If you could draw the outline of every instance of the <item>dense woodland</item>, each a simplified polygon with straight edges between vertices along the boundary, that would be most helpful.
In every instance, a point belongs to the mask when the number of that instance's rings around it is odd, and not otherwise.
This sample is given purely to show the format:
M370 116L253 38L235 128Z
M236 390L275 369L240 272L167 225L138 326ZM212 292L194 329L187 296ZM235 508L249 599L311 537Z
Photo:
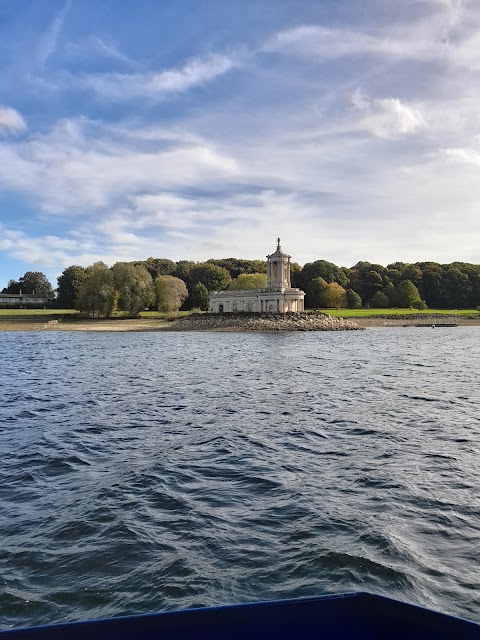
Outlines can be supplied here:
M266 286L266 262L261 260L225 259L212 259L202 263L183 260L177 262L160 258L150 258L144 261L117 263L111 267L99 262L86 268L74 265L67 267L59 277L56 293L42 272L28 272L17 281L11 280L1 293L33 293L46 295L59 308L74 308L87 314L108 316L117 309L133 316L146 308L155 308L161 311L198 308L204 310L208 309L208 292L213 290L262 288ZM306 291L306 308L374 308L405 307L448 309L476 308L480 306L480 265L457 262L446 264L427 262L408 264L397 262L386 266L361 261L351 268L339 267L323 259L300 266L296 262L291 265L292 286Z

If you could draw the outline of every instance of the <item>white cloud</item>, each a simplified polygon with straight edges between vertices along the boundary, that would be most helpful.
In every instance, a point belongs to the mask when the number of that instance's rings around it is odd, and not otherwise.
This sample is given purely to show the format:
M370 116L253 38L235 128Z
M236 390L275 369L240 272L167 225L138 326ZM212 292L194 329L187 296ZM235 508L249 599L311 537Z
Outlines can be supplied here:
M368 32L308 26L283 32L270 40L263 51L279 51L292 56L251 55L237 95L214 94L205 109L182 111L181 99L176 113L163 127L153 122L138 125L142 116L127 105L129 121L121 121L122 105L115 107L115 126L79 118L60 121L49 131L0 144L0 183L34 203L45 224L50 216L69 228L65 241L55 235L38 237L3 235L3 250L27 261L54 261L59 270L72 263L142 259L150 255L198 259L226 256L262 257L272 249L278 234L295 260L303 262L321 257L348 266L363 258L382 263L423 259L480 261L477 242L480 220L479 152L471 138L480 133L479 93L466 60L478 63L474 35L451 2L436 0L435 18L364 27ZM180 94L210 81L245 63L245 59L211 54L160 72L65 75L62 80L74 90L87 88L103 98L121 101L128 97L162 99ZM309 63L351 56L351 60L323 66L321 74ZM95 54L122 60L102 41ZM345 91L357 85L366 89L352 93L350 109L345 110ZM424 17L428 12L414 0L407 4Z
M378 59L382 67L403 61L415 63L426 62L454 67L461 67L467 71L480 69L480 58L478 54L480 42L479 30L480 26L480 3L460 0L422 0L430 8L423 16L414 18L415 12L410 14L407 10L403 19L394 20L389 24L377 25L368 31L331 27L320 25L304 25L280 32L271 37L262 47L261 51L278 53L306 58L312 61L321 62L344 57L373 56Z
M374 136L381 138L391 139L412 133L426 126L426 122L420 110L411 106L404 104L397 98L381 98L371 99L364 96L361 91L357 89L351 96L351 102L355 110L363 114L357 124L359 128L367 131Z
M373 35L357 31L319 26L303 26L278 33L264 45L263 51L269 52L281 52L313 57L318 60L326 60L344 56L371 54L414 59L436 57L439 53L439 49L428 39L413 42L408 38L398 38L385 35Z
M0 250L7 252L14 258L42 268L47 268L49 267L57 269L64 265L70 264L72 254L86 253L93 248L93 245L87 243L83 240L76 241L71 239L48 235L37 237L31 237L27 233L13 229L0 225Z
M237 171L235 161L200 139L193 141L191 136L185 136L169 134L163 144L159 144L152 148L145 149L134 136L131 128L127 129L127 135L123 136L117 127L117 138L112 139L110 130L84 120L68 121L60 122L48 135L31 139L15 145L0 145L0 183L7 187L23 190L40 203L44 210L51 213L73 215L77 212L96 209L120 203L135 194L152 190L177 188L189 184L194 185L211 184L233 177Z
M129 74L115 73L107 73L91 74L80 76L64 76L64 83L75 89L83 87L96 93L100 97L111 100L128 100L140 97L149 97L155 99L160 99L170 94L182 93L192 88L209 82L233 69L235 65L234 59L223 55L212 54L205 56L191 59L184 66L155 73L133 73Z
M476 167L480 167L480 151L472 148L445 148L438 151L438 156L448 162L459 164L470 165Z
M19 132L23 131L27 129L26 123L24 119L18 111L8 106L0 105L0 131Z
M52 21L41 37L37 47L37 60L40 67L43 67L46 63L48 59L54 52L56 48L58 39L67 13L71 4L71 0L66 0L65 4Z

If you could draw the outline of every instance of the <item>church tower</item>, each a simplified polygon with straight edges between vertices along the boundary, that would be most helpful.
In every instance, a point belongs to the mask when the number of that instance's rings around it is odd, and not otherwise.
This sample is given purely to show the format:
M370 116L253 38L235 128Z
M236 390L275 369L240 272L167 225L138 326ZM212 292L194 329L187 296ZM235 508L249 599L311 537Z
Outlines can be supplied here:
M283 252L280 245L280 239L278 238L276 251L272 254L267 256L267 288L243 290L209 291L209 309L211 313L235 313L239 312L258 313L300 313L304 311L304 301L305 293L299 289L291 287L290 266L291 256Z
M267 256L267 289L270 291L283 291L291 288L290 267L290 262L291 256L282 252L280 244L280 237L277 240L277 250L272 254Z

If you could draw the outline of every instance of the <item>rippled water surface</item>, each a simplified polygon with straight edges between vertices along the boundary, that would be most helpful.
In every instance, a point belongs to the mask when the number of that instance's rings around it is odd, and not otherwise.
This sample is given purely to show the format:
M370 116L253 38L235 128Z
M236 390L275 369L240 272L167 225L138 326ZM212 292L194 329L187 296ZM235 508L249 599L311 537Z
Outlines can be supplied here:
M224 333L0 333L1 402L0 408L0 628L216 604L367 589L480 621L480 383L480 327L451 329L398 328L339 333L246 334Z

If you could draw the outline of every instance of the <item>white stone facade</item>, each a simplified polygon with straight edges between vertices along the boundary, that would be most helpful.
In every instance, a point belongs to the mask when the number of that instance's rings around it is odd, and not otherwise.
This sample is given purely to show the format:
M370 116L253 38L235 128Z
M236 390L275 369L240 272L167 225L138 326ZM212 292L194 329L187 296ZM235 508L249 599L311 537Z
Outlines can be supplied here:
M280 239L278 239L277 250L267 257L267 288L263 289L213 292L209 293L209 309L211 313L257 312L262 313L275 313L298 312L304 311L304 301L305 293L299 289L291 288L290 271L290 256L282 252L280 245Z

